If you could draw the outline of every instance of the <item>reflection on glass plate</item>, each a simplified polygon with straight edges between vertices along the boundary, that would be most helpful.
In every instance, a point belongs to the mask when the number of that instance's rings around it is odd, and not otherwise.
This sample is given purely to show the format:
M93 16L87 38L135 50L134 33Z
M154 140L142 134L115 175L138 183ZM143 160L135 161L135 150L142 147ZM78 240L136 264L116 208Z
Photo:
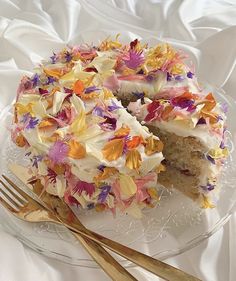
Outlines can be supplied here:
M230 217L234 207L236 199L236 190L235 186L236 178L236 152L234 149L234 143L236 139L236 123L235 102L218 91L217 98L223 102L227 102L229 107L228 118L228 129L227 142L231 153L223 170L220 184L222 187L218 204L216 208L207 210L202 210L194 203L183 195L176 191L170 192L164 189L161 192L161 199L158 205L154 209L145 209L143 219L138 220L126 215L119 215L115 218L109 213L97 213L93 211L85 212L80 212L78 215L81 220L88 228L114 240L140 251L160 259L164 259L183 252L195 246L205 239L209 237L227 222ZM30 247L41 253L68 263L88 267L96 267L96 263L92 261L80 244L64 227L47 223L35 224L28 224L13 217L2 208L0 208L0 221L4 229L14 235L20 240ZM0 172L12 176L7 169L7 165L12 162L24 164L24 151L18 148L11 142L9 130L12 116L8 107L4 109L0 115L0 144L1 148L0 155ZM125 266L131 266L131 264L119 257L120 262Z

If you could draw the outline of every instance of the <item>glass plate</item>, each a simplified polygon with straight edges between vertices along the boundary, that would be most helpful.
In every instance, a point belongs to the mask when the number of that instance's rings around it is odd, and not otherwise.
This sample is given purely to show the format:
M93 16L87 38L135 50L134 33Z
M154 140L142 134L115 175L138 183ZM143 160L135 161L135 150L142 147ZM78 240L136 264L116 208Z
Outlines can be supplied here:
M208 238L228 221L233 211L236 200L236 190L235 186L236 178L236 153L234 149L234 144L236 140L236 122L235 101L225 95L222 91L218 91L217 98L222 102L226 102L229 108L228 115L228 122L227 143L231 153L223 170L220 182L222 186L217 207L213 209L204 210L199 208L195 203L177 191L169 192L163 190L159 204L154 209L145 209L143 219L139 220L133 218L129 216L119 214L114 219L111 213L97 213L93 211L81 212L78 215L81 220L88 228L114 240L159 259L163 259L168 258L183 252L198 245L203 240ZM0 221L4 229L14 235L21 241L36 251L70 264L88 267L97 267L96 263L91 259L73 236L65 228L48 223L34 224L26 223L15 218L1 207L0 209ZM0 144L1 148L0 155L0 172L12 176L7 169L7 163L16 162L22 164L26 161L23 150L18 148L11 142L10 137L9 129L12 117L9 106L0 113ZM118 256L118 260L125 266L133 266L130 262L126 261L122 258Z

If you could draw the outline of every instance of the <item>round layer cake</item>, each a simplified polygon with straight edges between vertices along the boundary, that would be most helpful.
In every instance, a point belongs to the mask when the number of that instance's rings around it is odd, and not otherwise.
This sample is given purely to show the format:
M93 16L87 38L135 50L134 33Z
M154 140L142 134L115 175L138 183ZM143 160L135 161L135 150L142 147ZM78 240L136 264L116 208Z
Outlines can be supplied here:
M167 187L176 187L205 207L213 207L216 190L216 182L220 169L227 154L227 149L224 144L225 119L224 108L216 102L212 93L206 93L199 88L194 72L184 61L186 57L182 52L175 50L167 44L161 44L150 48L136 39L129 44L122 44L117 40L106 39L99 46L83 45L66 48L40 64L32 77L23 77L18 90L16 102L14 106L14 122L12 132L12 139L19 146L24 148L31 163L28 168L31 175L28 182L40 181L44 187L44 191L64 199L66 203L100 211L108 209L115 213L117 209L141 218L141 209L147 206L152 208L158 200L157 181Z

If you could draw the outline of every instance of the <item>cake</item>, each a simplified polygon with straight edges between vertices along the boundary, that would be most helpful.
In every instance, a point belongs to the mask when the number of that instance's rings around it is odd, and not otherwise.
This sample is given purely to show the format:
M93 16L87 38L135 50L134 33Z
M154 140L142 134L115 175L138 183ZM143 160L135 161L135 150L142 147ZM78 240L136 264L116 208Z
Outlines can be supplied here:
M30 161L28 168L31 175L29 183L40 181L46 189L42 191L64 199L67 204L80 206L85 209L93 209L97 211L110 210L114 213L118 210L140 218L143 207L153 207L159 199L157 188L157 183L169 188L177 188L205 208L214 206L217 192L217 179L228 151L224 143L225 119L224 106L217 103L212 93L207 93L200 89L194 71L185 63L186 55L164 43L151 48L136 39L129 44L121 44L118 39L112 40L108 38L96 47L92 45L69 46L40 64L32 77L23 77L18 89L14 112L12 139L16 145L25 149L25 154Z

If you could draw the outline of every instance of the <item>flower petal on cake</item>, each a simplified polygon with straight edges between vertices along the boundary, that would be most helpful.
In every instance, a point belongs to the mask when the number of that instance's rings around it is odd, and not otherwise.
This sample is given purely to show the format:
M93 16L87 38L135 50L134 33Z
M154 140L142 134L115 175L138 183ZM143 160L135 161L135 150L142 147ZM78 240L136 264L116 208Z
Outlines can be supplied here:
M68 144L69 146L68 156L74 159L81 159L85 157L86 155L86 150L84 146L80 143L74 140L70 140Z
M130 128L126 125L122 125L122 127L120 129L116 130L117 131L113 134L117 137L123 137L129 135L130 132Z
M82 94L83 90L84 92L85 87L82 81L81 80L77 80L74 85L73 88L73 92L78 95Z
M164 146L161 140L156 139L152 136L150 136L150 137L146 139L145 150L146 155L150 156L151 155L155 153L158 153L162 151Z
M128 151L126 155L126 161L125 165L127 168L137 170L141 166L142 158L141 160L141 155L139 151L135 149L131 149L133 150Z
M49 150L49 151L48 155L51 160L55 163L62 163L66 157L68 153L68 149L69 149L67 144L59 140L53 144L53 145Z
M125 142L124 143L124 139L115 139L111 140L104 146L102 150L103 156L106 160L110 161L114 161L118 159L118 158L122 156Z
M105 167L99 174L94 177L95 181L99 181L97 182L105 180L114 175L119 171L116 168L112 167Z
M127 141L126 144L128 149L132 149L137 148L140 144L144 142L143 138L140 136L133 136L132 139Z
M228 156L229 152L227 148L225 146L223 149L219 148L215 149L211 149L208 153L209 156L214 159L226 158Z
M132 177L128 175L122 174L120 174L119 179L120 189L120 193L122 200L128 199L129 198L135 195L137 191L137 187Z
M117 60L104 57L95 57L93 60L87 67L91 67L94 66L100 74L101 73L105 73L113 69L116 63L116 61Z
M64 100L67 95L67 94L57 91L54 95L53 100L53 106L52 113L55 114L61 109L62 104Z

